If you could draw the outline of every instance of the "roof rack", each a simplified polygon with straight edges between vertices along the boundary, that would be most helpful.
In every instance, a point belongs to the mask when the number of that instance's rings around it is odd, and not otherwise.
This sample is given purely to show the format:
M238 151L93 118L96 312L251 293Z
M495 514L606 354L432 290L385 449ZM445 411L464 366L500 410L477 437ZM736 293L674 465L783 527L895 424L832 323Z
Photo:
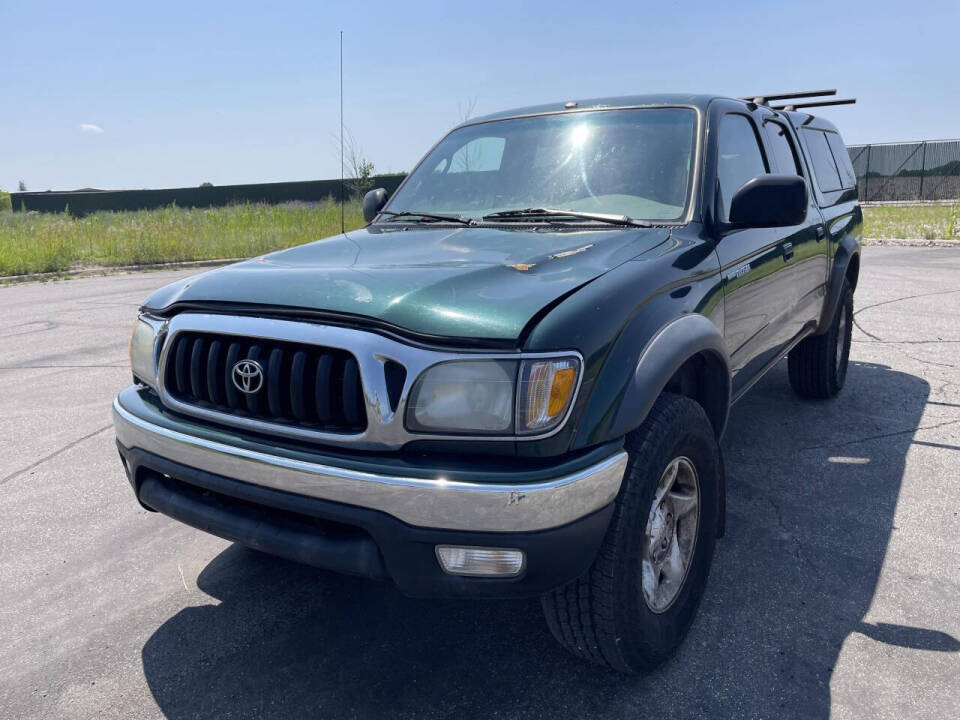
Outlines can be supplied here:
M855 104L856 98L834 99L822 99L836 95L837 89L826 89L824 90L816 90L749 96L740 98L743 100L770 107L771 109L792 111L801 108ZM795 102L796 99L821 98L810 102ZM774 105L770 101L785 101L790 102Z
M822 101L805 103L798 103L779 105L770 105L771 109L778 110L783 110L792 111L804 108L830 106L856 104L856 98L846 98L844 99L839 99Z

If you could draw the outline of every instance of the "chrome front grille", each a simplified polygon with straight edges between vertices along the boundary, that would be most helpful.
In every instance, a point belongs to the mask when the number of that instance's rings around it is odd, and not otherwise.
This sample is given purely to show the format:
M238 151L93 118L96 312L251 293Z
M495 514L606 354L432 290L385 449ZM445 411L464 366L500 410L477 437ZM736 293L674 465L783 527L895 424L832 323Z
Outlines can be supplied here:
M163 384L170 396L179 402L222 413L332 433L362 433L367 424L360 370L356 358L346 350L299 343L185 330L170 340ZM248 372L246 387L237 366Z
M163 322L158 331L157 384L155 389L166 408L227 427L309 441L368 450L395 450L414 440L452 437L411 432L404 426L404 416L413 383L426 369L438 363L467 359L520 359L575 354L572 350L547 353L448 351L416 346L366 330L276 318L197 313L181 313ZM230 374L239 360L254 359L264 371L263 387L249 396L236 389ZM503 438L521 441L535 440L558 432L559 427L544 435ZM461 439L489 440L489 436L457 436Z

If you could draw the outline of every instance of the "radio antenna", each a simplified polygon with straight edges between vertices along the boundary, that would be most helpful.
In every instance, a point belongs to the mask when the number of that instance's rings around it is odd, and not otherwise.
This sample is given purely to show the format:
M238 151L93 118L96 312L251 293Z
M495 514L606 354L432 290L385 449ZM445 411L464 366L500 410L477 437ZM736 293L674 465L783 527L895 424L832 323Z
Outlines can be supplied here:
M345 193L344 190L344 133L343 110L343 32L341 29L340 34L340 153L341 157L340 192L341 233L345 233L344 212Z

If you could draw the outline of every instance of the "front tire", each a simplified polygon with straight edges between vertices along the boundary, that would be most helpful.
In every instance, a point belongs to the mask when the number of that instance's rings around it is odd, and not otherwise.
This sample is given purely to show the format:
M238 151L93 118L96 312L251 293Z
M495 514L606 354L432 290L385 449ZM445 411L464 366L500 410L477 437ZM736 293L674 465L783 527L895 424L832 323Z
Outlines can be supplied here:
M705 588L718 530L722 465L719 447L711 425L701 406L687 397L664 393L655 403L643 425L625 438L629 460L611 523L596 560L584 576L541 597L545 616L553 636L575 655L625 673L646 671L668 659L686 635Z
M853 322L853 292L849 282L845 279L841 291L840 301L830 326L825 333L804 339L788 354L788 374L791 385L795 392L802 397L826 399L836 396L844 385L848 364Z

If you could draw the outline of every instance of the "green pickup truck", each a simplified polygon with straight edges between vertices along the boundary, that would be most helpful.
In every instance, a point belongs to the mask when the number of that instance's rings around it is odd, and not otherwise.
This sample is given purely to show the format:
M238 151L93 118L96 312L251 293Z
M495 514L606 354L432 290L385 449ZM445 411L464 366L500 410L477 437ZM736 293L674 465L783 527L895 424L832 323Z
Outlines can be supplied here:
M830 398L844 386L859 265L862 218L850 159L833 124L812 115L724 97L667 95L573 101L504 112L467 121L439 140L392 196L375 189L364 198L366 227L178 281L153 293L142 305L130 339L133 383L116 398L113 413L120 456L141 505L232 541L333 571L392 581L407 595L425 597L540 596L550 631L575 654L625 672L643 671L663 661L682 640L703 594L716 541L725 527L725 477L720 445L730 406L786 355L792 387L804 397Z

